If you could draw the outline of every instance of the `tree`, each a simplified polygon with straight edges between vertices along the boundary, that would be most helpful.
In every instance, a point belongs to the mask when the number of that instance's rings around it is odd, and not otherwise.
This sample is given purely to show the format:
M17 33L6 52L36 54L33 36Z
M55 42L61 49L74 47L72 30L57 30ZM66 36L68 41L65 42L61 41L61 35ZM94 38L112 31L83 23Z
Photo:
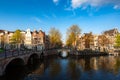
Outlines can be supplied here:
M115 42L115 44L116 42L115 47L120 47L120 34L117 34Z
M51 46L55 48L56 47L61 47L62 45L62 39L61 41L62 37L61 34L59 30L55 28L51 28L49 32L50 40Z
M4 48L5 42L5 36L3 34L1 37L1 48Z
M72 46L72 44L75 38L71 38L74 37L75 37L73 33L71 33L71 35L70 33L66 42L67 47L68 46Z
M66 45L70 47L73 47L71 46L76 47L77 42L76 44L77 41L77 37L78 38L81 32L81 28L80 30L79 26L75 25L72 25L67 31L67 36Z
M22 40L22 35L20 30L16 30L13 35L11 39L11 44L17 44L17 48L19 46L20 48L20 44Z

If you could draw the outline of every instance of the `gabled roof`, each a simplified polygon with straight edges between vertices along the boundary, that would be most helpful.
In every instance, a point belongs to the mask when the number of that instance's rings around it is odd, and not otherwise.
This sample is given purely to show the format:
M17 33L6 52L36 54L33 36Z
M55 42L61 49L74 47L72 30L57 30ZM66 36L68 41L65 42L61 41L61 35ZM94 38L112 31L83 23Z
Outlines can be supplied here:
M115 28L104 32L105 36L106 35L114 36L112 35L119 33L117 29Z

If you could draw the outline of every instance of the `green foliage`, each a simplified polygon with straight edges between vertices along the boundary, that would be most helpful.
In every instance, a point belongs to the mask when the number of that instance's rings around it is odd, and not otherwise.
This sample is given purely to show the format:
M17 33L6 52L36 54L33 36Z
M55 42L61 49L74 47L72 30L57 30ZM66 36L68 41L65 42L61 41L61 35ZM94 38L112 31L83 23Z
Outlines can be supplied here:
M4 52L4 49L2 48L0 48L0 52Z
M120 47L120 34L117 34L116 39L115 43L116 42L115 48L116 47Z
M67 31L67 36L66 45L70 47L75 46L75 43L77 39L81 32L81 29L76 25L72 25Z
M21 32L20 34L21 31L20 30L16 30L13 35L11 39L11 43L16 44L17 44L21 43L22 37Z
M50 40L50 44L51 42L52 46L57 47L61 47L62 45L62 39L61 41L62 37L61 34L59 30L55 28L51 28L49 32Z

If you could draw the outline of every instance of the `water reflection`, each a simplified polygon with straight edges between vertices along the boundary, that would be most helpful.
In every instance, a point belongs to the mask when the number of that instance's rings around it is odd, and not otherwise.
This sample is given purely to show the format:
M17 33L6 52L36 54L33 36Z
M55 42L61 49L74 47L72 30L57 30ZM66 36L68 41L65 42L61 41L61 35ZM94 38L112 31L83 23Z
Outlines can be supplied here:
M28 74L18 78L18 79L14 77L15 78L10 80L119 80L120 78L120 60L119 56L117 57L112 56L100 57L87 57L74 59L70 57L66 58L68 59L63 59L57 56L53 56L49 57L45 57L42 63L37 66L35 70L35 68L29 73ZM23 72L18 72L23 74L25 70L19 70ZM9 80L11 79L7 79L5 80Z
M80 77L81 71L79 67L77 65L74 60L69 60L68 62L67 71L67 75L70 77L69 80L78 80Z
M110 71L111 73L111 71L115 73L116 73L116 70L118 74L120 67L120 58L118 57L110 56L106 56L108 57L99 57L87 58L83 58L76 60L76 64L77 64L82 67L83 70L86 71L94 70L98 70L102 69L103 70Z
M98 79L107 80L105 79L110 80L114 80L118 79L118 76L120 79L120 59L118 55L118 57L110 56L108 57L97 57L89 58L85 59L87 58L77 60L77 64L82 67L82 69L83 71L84 69L83 74L87 74L86 75L86 77L88 77L93 80ZM91 73L89 74L86 73Z
M41 73L37 74L36 75L34 71L32 75L31 73L31 76L26 77L25 80L29 80L28 78L32 77L31 78L31 80L34 78L38 78L35 80L47 80L45 79L50 80L116 80L120 78L120 61L119 57L108 56L106 57L97 57L89 58L91 57L83 58L73 59L69 57L68 59L62 59L58 57L50 58L45 59L44 63L42 64L44 64L43 68L40 69L44 69L43 71L41 75ZM44 68L45 66L46 64L47 66L48 67Z

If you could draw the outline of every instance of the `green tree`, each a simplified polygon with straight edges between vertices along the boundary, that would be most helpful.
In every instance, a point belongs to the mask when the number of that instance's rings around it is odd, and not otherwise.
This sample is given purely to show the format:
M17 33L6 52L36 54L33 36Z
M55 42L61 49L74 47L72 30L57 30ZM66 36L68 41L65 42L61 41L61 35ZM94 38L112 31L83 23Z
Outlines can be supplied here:
M116 42L115 47L120 47L120 34L117 34L115 44Z
M20 30L16 30L13 35L11 39L11 44L16 44L18 48L19 46L20 48L20 44L22 40L22 35Z
M61 47L62 45L62 39L61 41L62 37L62 36L59 30L55 28L51 28L49 32L50 40L51 46L55 48L56 47Z
M76 43L79 36L81 32L81 30L78 25L72 25L67 31L67 36L66 45L70 47L76 47L76 44L78 43Z

